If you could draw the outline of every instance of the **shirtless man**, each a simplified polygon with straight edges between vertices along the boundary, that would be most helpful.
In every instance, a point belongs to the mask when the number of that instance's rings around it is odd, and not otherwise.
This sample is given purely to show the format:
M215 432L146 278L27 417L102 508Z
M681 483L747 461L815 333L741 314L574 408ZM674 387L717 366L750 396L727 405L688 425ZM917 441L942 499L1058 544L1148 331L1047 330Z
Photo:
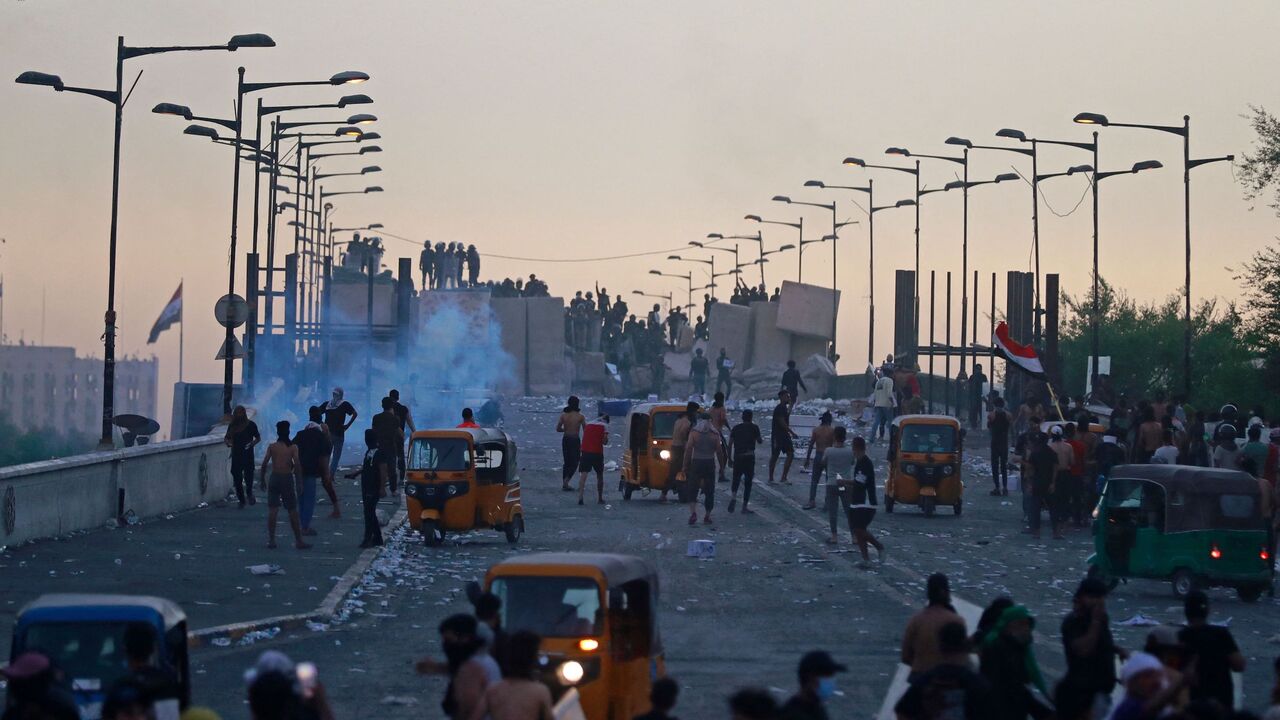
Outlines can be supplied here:
M260 471L260 485L266 491L268 499L268 548L276 548L276 533L278 510L282 506L288 512L297 550L310 549L311 545L303 542L297 503L296 483L301 465L299 451L290 440L290 425L288 421L279 421L276 426L278 439L267 448ZM270 466L272 472L268 482L267 471Z
M722 459L718 471L718 482L723 483L727 482L725 471L725 464L727 460L727 434L729 430L729 425L724 394L716 391L709 413L712 427L721 438L722 443L726 448L726 458Z
M835 444L835 431L832 414L828 411L823 413L820 419L820 424L811 431L811 438L803 466L804 470L809 470L811 457L815 456L812 468L809 500L803 509L814 509L816 505L816 494L819 481L825 469L824 452Z
M580 399L576 396L570 396L564 409L557 422L556 431L562 433L562 454L563 458L562 475L562 491L572 491L571 481L580 464L581 431L586 422L585 417L580 410Z
M509 641L509 658L507 670L502 680L487 687L480 701L469 720L550 720L554 717L550 689L536 677L539 671L539 636L529 631L518 631L512 635Z

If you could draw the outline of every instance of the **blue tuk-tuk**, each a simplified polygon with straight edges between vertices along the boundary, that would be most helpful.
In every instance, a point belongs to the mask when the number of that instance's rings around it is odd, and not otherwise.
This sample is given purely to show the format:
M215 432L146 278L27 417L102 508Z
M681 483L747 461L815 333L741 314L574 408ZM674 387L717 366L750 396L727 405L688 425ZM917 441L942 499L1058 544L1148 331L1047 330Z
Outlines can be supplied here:
M20 609L14 626L10 656L10 662L26 651L38 651L46 655L63 673L70 684L83 718L90 720L100 717L102 701L108 689L128 671L123 642L126 627L133 623L144 623L155 628L158 647L156 662L159 667L173 671L180 680L180 706L187 707L190 699L190 678L187 643L187 619L182 609L174 602L159 597L98 594L51 594L42 596Z

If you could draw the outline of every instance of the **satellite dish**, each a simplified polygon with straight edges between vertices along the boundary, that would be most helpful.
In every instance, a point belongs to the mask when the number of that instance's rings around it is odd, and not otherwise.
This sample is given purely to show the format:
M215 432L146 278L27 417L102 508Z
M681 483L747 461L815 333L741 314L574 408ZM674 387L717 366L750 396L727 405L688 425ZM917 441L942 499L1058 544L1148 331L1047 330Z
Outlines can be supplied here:
M235 328L244 324L249 319L249 307L247 301L237 294L229 294L221 297L216 303L214 312L216 320L224 327Z
M140 415L132 414L122 414L114 417L112 423L122 430L125 447L148 444L151 435L159 432L160 426L157 421Z

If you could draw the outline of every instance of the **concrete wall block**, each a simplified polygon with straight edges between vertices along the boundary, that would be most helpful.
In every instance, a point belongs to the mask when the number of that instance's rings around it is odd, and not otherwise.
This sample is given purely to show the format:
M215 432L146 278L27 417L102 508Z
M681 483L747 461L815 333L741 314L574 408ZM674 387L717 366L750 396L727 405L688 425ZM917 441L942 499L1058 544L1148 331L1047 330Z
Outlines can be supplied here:
M784 281L781 290L776 325L777 329L804 336L830 339L836 318L836 305L839 300L839 291L820 286Z
M713 359L718 356L720 348L725 348L728 356L735 364L735 375L750 365L751 360L753 315L750 308L717 301L711 308L709 322L709 337L706 354Z
M498 324L501 347L514 359L512 377L495 389L507 393L523 394L525 380L528 368L526 358L527 326L527 303L525 298L490 298L493 321Z
M565 305L562 298L526 298L528 346L529 351L528 360L529 392L535 395L562 394L568 391L571 373L566 371L564 312Z
M609 374L605 365L604 353L598 352L591 352L579 351L574 353L573 358L575 384L596 384L603 383Z
M753 302L750 307L753 330L753 336L750 368L780 365L785 365L786 361L792 359L791 338L790 334L777 329L777 320L779 313L779 303L769 302Z

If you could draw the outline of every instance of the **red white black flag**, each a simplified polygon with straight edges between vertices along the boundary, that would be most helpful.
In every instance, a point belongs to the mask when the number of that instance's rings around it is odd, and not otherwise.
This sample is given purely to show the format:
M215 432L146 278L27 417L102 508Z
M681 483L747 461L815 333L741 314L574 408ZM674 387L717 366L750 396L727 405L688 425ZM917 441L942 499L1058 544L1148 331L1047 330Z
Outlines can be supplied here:
M1019 344L1010 337L1008 327L1005 322L1000 322L995 331L993 338L993 345L997 354L1004 358L1017 368L1037 378L1045 379L1045 372L1042 364L1033 346Z
M175 323L182 321L182 284L181 282L176 291L155 322L148 337L147 344L154 344L161 333Z

